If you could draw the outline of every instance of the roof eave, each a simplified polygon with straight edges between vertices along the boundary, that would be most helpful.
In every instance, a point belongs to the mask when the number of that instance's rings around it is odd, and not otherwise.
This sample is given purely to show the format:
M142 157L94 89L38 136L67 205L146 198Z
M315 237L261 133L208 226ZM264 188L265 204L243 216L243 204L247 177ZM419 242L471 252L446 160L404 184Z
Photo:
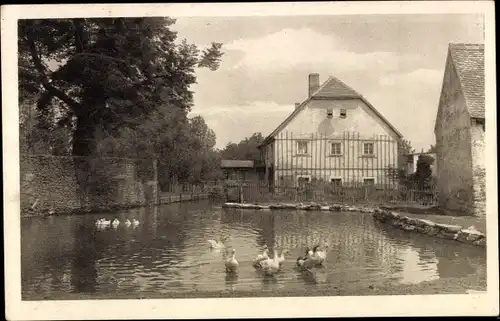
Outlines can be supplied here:
M360 96L358 95L345 95L341 96L330 97L320 96L315 96L310 99L312 100L345 100L360 99Z

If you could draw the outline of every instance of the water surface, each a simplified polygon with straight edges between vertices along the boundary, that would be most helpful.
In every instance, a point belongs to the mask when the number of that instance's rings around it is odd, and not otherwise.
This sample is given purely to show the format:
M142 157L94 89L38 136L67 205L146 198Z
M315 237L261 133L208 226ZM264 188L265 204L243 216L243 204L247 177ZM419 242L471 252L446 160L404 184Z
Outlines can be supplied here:
M222 296L230 296L243 292L255 294L282 291L298 296L317 291L337 295L355 290L366 291L371 287L406 284L410 285L442 278L457 278L485 274L486 263L484 250L472 246L393 229L375 222L370 214L281 211L276 212L228 209L205 202L168 205L154 208L145 208L113 213L22 219L22 295L25 300L40 298L64 298L64 294L103 295L136 298L138 294L149 295L183 296L187 293L200 297L205 293L220 292ZM251 262L264 246L285 248L290 251L281 273L271 277L264 276L253 268ZM323 268L315 269L312 273L297 271L294 267L297 256L301 255L307 245L311 246L319 242L329 243L327 262ZM226 275L224 267L225 251L214 251L209 248L206 240L227 237L226 247L235 248L240 268L237 275ZM137 218L141 223L137 228L120 226L103 230L97 229L94 223L98 217L125 219Z

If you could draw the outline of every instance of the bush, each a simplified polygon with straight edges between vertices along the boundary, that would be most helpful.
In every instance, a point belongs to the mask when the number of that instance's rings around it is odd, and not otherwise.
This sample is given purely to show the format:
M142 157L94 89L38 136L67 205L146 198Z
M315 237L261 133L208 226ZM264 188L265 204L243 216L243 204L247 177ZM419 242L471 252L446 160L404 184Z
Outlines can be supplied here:
M225 198L225 191L224 187L220 184L216 184L218 185L214 185L207 187L207 192L209 199L216 200Z

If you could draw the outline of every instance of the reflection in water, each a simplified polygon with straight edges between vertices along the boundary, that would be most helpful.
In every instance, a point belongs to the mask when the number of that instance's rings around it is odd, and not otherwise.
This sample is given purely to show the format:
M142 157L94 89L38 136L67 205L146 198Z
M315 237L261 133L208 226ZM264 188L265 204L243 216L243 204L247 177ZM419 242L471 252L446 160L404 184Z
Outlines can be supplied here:
M98 245L96 246L93 230L87 226L76 225L74 237L76 241L75 243L73 260L72 265L72 273L71 284L74 288L75 292L96 292L97 279L98 275L95 265L99 251Z
M399 251L401 263L401 272L397 274L402 279L401 282L405 284L416 284L420 283L424 281L430 281L434 280L439 279L439 276L437 259L431 260L427 259L426 261L421 260L418 252L410 247L406 247Z
M152 208L143 208L109 214L52 217L48 220L34 218L22 221L22 280L23 298L62 296L68 292L91 293L129 293L133 298L139 293L175 293L197 291L201 297L204 291L272 291L283 289L301 295L305 287L313 289L332 289L332 293L371 286L405 283L413 284L438 278L464 276L476 274L484 275L486 263L483 250L449 241L440 240L377 225L370 215L357 213L280 212L228 210L202 202L195 204L184 203ZM265 245L289 251L280 273L268 277L252 268L252 261ZM324 267L307 272L296 270L295 259L304 253L305 247L325 242L329 244L327 260ZM138 218L140 225L134 228L121 224L115 229L97 230L94 223L98 217L117 218L122 222L126 219ZM240 266L237 274L226 274L224 266L226 250L236 248L236 257ZM226 249L214 250L209 248L207 240L225 238Z
M315 285L319 283L316 279L316 273L315 275L314 271L299 271L298 274L300 279L307 285Z

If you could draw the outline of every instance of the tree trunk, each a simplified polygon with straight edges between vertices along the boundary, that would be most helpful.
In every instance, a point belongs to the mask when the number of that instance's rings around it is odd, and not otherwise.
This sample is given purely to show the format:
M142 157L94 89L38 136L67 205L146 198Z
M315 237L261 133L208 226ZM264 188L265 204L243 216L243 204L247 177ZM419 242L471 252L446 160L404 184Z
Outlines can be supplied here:
M105 99L94 97L88 97L84 102L83 107L84 105L83 111L77 113L77 122L75 131L73 135L73 147L72 156L90 156L96 154L97 144L95 140L96 129L101 125L102 117L100 117L103 113L105 109Z
M94 125L87 115L78 117L75 131L73 135L73 143L72 156L89 156L95 153L96 149L96 143L94 140L95 129Z
M95 181L99 179L95 170L100 166L96 159L92 159L88 156L97 157L97 143L95 140L96 129L100 124L99 111L104 110L104 104L99 105L95 103L95 99L88 99L84 105L85 112L81 112L77 114L76 128L73 134L72 151L72 155L78 157L74 157L74 162L76 179L78 184L80 197L83 204L88 205L94 205L93 196L96 194Z

